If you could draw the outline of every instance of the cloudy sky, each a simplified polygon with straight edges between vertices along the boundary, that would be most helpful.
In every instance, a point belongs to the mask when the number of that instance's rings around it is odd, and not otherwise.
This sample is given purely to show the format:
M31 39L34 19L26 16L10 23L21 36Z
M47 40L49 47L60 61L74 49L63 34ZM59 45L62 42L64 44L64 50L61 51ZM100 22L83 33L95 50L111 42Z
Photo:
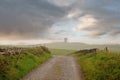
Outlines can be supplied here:
M63 40L64 37L66 37L72 42L81 42L93 44L103 44L110 43L120 44L120 0L0 0L0 44L18 43L26 42L33 43L37 43L50 42L59 41Z

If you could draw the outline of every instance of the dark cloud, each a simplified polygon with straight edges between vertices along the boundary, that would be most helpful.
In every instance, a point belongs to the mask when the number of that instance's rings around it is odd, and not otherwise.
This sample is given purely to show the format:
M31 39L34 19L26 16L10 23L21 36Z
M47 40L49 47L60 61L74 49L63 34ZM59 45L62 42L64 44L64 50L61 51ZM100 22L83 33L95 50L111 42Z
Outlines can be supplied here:
M95 22L93 21L89 21L93 23L88 25L84 25L86 24L84 23L88 24L85 20L83 25L87 27L84 28L79 30L84 31L93 36L112 35L119 35L120 33L120 10L119 12L120 4L120 0L77 0L64 0L66 1L61 0L0 0L0 37L2 38L7 36L12 39L13 39L13 36L18 39L22 39L41 38L47 38L52 34L50 31L51 28L54 24L59 23L65 22L67 20L71 19L81 23L80 20L87 15L93 16L92 17L90 17L94 19L89 19L91 20L95 19L97 21L94 26L93 24ZM68 34L64 31L55 31L57 35L58 34L62 34L62 32ZM91 26L92 24L92 28L88 26L90 25Z
M66 14L65 10L57 6L53 5L50 3L44 0L34 0L36 1L30 0L0 0L0 33L1 37L8 36L12 36L14 35L21 38L27 38L25 39L32 38L39 38L48 37L49 35L49 30L53 24L64 16L66 15Z

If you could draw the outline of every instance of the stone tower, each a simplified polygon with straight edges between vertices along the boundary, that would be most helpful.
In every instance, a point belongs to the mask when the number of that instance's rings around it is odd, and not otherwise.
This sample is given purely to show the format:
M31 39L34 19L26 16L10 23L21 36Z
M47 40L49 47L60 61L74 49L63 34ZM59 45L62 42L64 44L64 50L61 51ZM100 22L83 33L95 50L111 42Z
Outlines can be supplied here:
M64 38L64 43L67 43L68 42L68 38Z

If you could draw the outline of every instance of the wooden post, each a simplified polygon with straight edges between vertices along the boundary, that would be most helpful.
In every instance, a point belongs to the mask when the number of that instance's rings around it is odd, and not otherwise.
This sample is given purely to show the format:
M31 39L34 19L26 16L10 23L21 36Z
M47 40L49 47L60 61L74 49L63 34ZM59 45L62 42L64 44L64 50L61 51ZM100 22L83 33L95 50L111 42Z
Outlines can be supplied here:
M105 51L108 52L109 52L109 51L108 47L105 47Z

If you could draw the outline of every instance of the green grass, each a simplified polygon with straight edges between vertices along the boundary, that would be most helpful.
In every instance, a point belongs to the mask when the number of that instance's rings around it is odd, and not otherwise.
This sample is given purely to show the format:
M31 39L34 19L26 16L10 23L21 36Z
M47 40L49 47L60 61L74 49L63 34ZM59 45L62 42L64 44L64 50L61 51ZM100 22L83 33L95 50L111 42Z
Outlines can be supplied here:
M0 72L0 80L20 80L28 73L32 70L36 68L42 64L44 62L48 60L51 56L51 54L47 53L46 52L41 50L41 48L29 48L31 49L26 49L24 52L19 55L15 55L7 56L0 55L0 69L1 67Z
M75 50L71 50L61 49L50 49L50 50L53 56L54 55L67 55L71 53L75 52Z
M120 45L119 44L113 45L112 44L110 45L105 44L107 45L103 44L105 45L94 45L90 44L92 45L88 44L80 43L76 43L72 42L74 43L52 43L46 44L47 47L55 49L61 49L74 50L79 50L88 49L97 48L101 50L104 50L105 47L109 47L108 48L111 52L115 52L120 53Z
M73 55L77 57L78 61L82 68L83 72L85 76L85 80L120 80L120 54L113 54L101 52L102 53L94 54L89 54L85 55L81 54Z

